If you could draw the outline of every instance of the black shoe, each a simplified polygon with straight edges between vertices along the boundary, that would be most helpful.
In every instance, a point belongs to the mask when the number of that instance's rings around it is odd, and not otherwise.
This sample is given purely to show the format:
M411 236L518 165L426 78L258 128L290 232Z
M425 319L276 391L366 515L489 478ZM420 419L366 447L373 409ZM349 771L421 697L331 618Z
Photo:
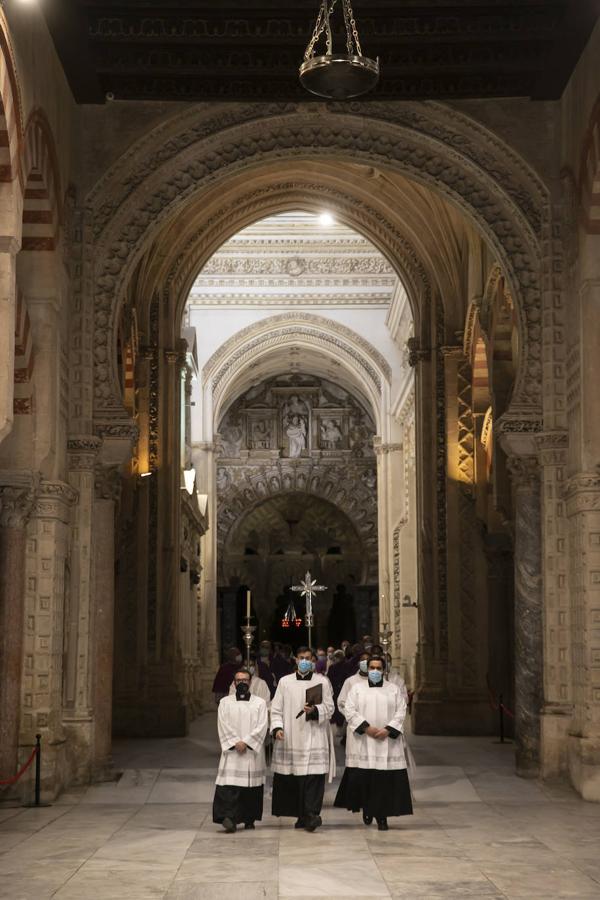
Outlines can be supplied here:
M385 831L389 830L389 829L386 817L382 819L377 819L378 830L381 831Z
M320 816L316 815L306 816L305 830L312 833L322 824L322 820Z
M363 823L368 826L372 824L373 820L373 816L368 815L363 813Z
M226 833L234 833L236 830L236 824L229 818L224 818L222 824Z
M255 825L254 822L246 822L244 828L245 826L245 830L253 830L255 829Z
M294 826L295 829L304 829L305 827L305 822L304 818L299 818L296 822Z

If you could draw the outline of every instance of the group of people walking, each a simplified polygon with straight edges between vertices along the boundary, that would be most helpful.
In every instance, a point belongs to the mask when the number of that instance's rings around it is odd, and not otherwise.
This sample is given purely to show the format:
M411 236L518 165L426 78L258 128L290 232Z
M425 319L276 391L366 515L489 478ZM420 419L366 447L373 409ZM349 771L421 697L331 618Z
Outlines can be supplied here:
M379 830L388 830L388 817L412 814L412 805L403 728L407 707L406 688L386 675L386 659L377 646L354 645L351 652L357 670L338 685L332 677L336 663L329 658L319 670L319 654L304 646L288 657L290 673L269 679L274 660L261 645L267 681L260 676L260 659L253 660L251 669L242 665L241 654L232 651L231 658L220 668L213 687L218 703L218 729L221 751L213 808L213 820L232 834L240 824L251 830L262 817L266 766L265 746L272 739L272 815L296 818L295 827L313 832L320 826L326 779L332 780L336 772L335 750L332 723L341 715L347 724L346 745L346 767L333 805L361 814L366 826L376 820ZM229 676L232 684L224 685Z

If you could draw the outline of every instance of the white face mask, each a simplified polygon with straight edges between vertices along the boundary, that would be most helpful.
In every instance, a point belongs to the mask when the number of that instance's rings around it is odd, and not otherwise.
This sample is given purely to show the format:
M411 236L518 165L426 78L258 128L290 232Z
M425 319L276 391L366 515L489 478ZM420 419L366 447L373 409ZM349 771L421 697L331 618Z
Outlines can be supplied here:
M368 660L360 660L359 663L359 668L361 673L366 674L368 670Z
M255 673L255 668L254 666L250 666L248 670L251 676L253 676Z
M235 658L235 660L236 664L240 664L242 661L242 657L241 655L237 655Z

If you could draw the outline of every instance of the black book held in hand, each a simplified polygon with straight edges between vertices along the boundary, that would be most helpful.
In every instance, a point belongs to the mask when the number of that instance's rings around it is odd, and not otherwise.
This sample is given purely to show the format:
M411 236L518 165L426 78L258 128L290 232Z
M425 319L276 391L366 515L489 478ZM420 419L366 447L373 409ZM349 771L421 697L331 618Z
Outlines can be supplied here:
M317 706L323 702L323 693L322 684L318 684L311 687L307 688L305 701L306 705ZM299 718L305 712L302 710L297 714L296 718Z

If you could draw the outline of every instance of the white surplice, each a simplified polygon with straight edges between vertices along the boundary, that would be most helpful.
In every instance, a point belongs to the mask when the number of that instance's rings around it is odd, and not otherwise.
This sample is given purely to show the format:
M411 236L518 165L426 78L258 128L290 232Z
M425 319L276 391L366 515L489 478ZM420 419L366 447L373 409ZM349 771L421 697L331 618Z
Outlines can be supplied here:
M271 695L266 681L255 674L251 677L250 686L250 694L264 700L267 705L267 708L270 709L271 701ZM235 695L235 684L233 681L229 690L229 695Z
M329 720L335 711L331 685L327 677L313 672L311 679L298 679L295 672L280 679L271 707L271 731L281 727L284 733L284 741L274 740L272 767L274 773L298 776L329 773L330 780L335 776L335 755ZM306 702L306 690L322 684L323 702L316 706L318 713L318 721L307 720L303 711L299 719L295 717L302 710Z
M216 785L231 785L241 787L258 787L265 783L266 770L264 744L268 726L268 713L265 701L251 694L249 700L237 700L236 696L227 696L222 699L218 707L218 733L222 751L216 781ZM244 753L240 754L233 747L241 740L249 747Z
M345 704L349 693L354 684L366 682L368 676L362 675L359 671L357 673L347 678L343 684L337 699L338 710L344 715Z
M346 766L354 768L385 770L407 769L402 736L404 719L406 714L406 703L397 685L386 681L380 686L370 686L366 679L360 683L354 684L347 697L345 707L345 715L348 725L346 744ZM359 734L355 731L365 722L380 729L389 726L401 734L395 739L378 740L365 734Z

